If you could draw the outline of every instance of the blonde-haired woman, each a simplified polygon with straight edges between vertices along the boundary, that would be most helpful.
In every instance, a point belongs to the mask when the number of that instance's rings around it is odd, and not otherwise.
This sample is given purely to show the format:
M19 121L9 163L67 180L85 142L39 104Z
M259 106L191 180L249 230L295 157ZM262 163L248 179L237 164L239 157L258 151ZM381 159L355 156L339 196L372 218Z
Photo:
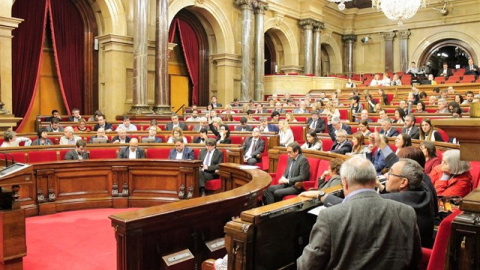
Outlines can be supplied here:
M286 113L286 115L285 120L289 123L291 123L298 122L292 113Z
M172 133L167 142L168 143L174 143L174 140L177 138L182 138L184 143L188 143L188 142L186 138L183 134L183 130L179 127L175 127L174 129L173 127Z
M334 107L332 102L330 101L329 101L325 104L325 108L322 113L322 114L336 116L340 117L340 113L339 110Z
M293 142L294 142L294 138L293 133L287 121L285 120L280 120L278 125L279 127L280 145L282 146L286 146Z

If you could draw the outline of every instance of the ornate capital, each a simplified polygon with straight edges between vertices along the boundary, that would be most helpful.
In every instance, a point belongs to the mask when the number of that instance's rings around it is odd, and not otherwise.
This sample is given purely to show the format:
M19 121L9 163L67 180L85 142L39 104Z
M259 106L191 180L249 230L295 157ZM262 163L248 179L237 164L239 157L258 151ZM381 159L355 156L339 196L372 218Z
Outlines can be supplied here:
M380 33L384 38L385 41L393 41L393 40L396 35L396 33L394 32L383 32L381 33Z
M257 1L253 1L253 5L255 13L264 14L268 9L269 11L269 5L267 1L263 0L255 0Z
M399 31L398 34L399 38L402 39L408 39L411 33L409 30L404 30L406 31Z
M357 36L353 34L349 34L347 35L343 35L342 38L343 41L347 41L356 42L357 40Z
M315 32L320 31L325 28L324 23L319 21L315 21L317 22L313 23L313 28Z
M234 0L235 4L239 6L243 9L251 9L249 10L253 9L252 4L252 2L255 0Z
M305 31L306 30L312 30L314 25L317 21L312 19L302 19L304 20L300 20L299 23Z

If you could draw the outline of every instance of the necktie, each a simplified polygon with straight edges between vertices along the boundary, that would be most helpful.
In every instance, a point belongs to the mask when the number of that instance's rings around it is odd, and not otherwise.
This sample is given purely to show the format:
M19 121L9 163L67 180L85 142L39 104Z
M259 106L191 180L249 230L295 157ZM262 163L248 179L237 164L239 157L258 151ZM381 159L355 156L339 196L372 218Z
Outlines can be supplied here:
M291 163L290 169L289 167L288 179L292 178L291 177L292 169L296 160L292 160L294 161Z
M205 165L209 166L210 162L211 151L210 153L210 150L207 154L205 161Z
M311 129L315 128L316 124L316 120L314 120L311 125L310 128L313 128Z
M256 144L257 140L253 140L252 144L253 142L252 151L253 153L256 149Z
M341 146L341 144L337 144L337 147L336 145L335 150L338 150Z

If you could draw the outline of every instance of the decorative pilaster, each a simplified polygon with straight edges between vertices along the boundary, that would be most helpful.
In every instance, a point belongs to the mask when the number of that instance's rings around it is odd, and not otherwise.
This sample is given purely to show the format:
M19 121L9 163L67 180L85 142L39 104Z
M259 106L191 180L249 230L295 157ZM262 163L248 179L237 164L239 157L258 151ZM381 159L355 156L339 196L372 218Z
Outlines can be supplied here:
M313 68L313 72L315 76L321 76L321 32L323 28L324 30L324 23L320 22L316 22L313 26L313 52L314 58L313 56L314 61Z
M401 65L400 69L403 71L407 71L408 67L408 40L411 33L408 29L404 31L400 31L398 32L398 36L400 40L400 61Z
M153 108L153 111L158 114L171 114L170 97L170 92L168 82L168 59L169 53L168 30L168 0L156 0L156 10L157 16L156 20L155 61L155 104Z
M395 32L384 32L380 34L384 37L385 45L385 72L393 72L393 45L393 41L396 34Z
M264 83L263 85L264 71L264 45L264 17L265 11L267 11L269 7L267 2L263 0L258 0L260 1L254 2L255 20L255 50L254 67L255 65L254 74L254 100L263 100L264 96Z
M148 0L134 0L134 48L133 59L134 57L133 66L133 105L128 113L135 114L153 113L148 105L147 78L148 80L148 54L147 31L147 4Z
M312 74L313 72L313 47L312 36L313 24L317 22L316 21L312 19L304 19L299 22L299 23L302 27L304 31L304 74Z
M350 35L346 35L342 36L342 40L344 41L345 46L345 58L344 56L347 74L347 77L351 77L353 73L353 69L354 65L353 61L354 57L354 52L353 47L354 43L357 41L357 36L352 34L348 34Z
M235 0L235 4L241 6L242 12L242 46L241 51L242 55L241 90L241 100L244 101L251 100L252 96L250 85L251 77L251 49L253 40L252 39L252 17L253 9L251 0Z

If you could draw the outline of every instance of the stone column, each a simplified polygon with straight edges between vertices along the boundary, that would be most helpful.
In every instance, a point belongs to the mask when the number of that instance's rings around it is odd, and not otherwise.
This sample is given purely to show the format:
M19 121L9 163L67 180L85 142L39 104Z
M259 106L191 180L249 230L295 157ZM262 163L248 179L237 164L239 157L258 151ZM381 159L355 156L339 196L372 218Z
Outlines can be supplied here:
M171 114L170 97L170 93L168 75L168 63L169 49L168 34L169 30L168 23L168 0L156 0L156 10L157 14L156 21L155 60L155 104L153 108L153 111L158 114Z
M354 53L353 46L357 39L357 36L352 34L348 34L350 35L345 35L341 38L344 42L345 46L345 65L347 73L347 77L351 77L353 73L353 69L354 65L353 61L354 57Z
M320 22L316 22L313 26L313 52L314 58L313 56L314 61L313 72L315 76L321 76L321 30L324 29L324 23Z
M316 21L312 19L304 19L299 22L299 23L302 27L304 31L304 74L312 74L313 72L313 48L312 35L313 25Z
M252 99L252 93L250 85L251 77L251 49L253 44L252 35L252 14L253 9L252 5L251 0L235 0L235 4L241 6L242 12L242 46L241 51L242 55L241 80L241 100L246 101Z
M152 113L148 104L147 82L148 70L148 65L147 61L148 55L147 30L147 12L148 0L134 0L134 32L133 75L133 104L129 112L132 114L137 114Z
M400 31L399 30L398 35L400 39L400 69L403 71L407 71L409 65L408 62L408 40L411 33L408 29L404 31Z
M384 37L385 45L385 72L393 72L393 64L394 66L393 59L393 41L396 34L395 32L384 32L380 34Z
M264 74L264 69L265 65L264 60L265 56L264 55L264 15L268 8L268 2L261 0L254 4L255 8L255 41L254 76L254 100L264 100L264 86L263 82Z

